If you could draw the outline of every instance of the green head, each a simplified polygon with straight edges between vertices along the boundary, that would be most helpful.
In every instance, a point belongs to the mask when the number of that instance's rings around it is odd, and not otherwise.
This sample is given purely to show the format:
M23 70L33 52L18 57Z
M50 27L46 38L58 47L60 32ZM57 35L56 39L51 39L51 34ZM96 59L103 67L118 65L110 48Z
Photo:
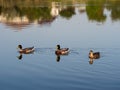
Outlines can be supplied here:
M57 49L60 50L60 45L57 45Z
M22 49L22 45L18 45L18 48L21 49Z

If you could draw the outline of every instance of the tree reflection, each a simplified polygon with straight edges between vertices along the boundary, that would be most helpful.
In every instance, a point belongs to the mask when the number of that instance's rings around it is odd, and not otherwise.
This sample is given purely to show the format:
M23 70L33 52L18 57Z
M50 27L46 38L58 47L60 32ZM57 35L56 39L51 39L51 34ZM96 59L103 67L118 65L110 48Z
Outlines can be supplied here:
M50 8L46 7L32 7L24 8L26 7L22 8L21 12L22 12L23 15L26 15L31 22L35 20L40 20L41 18L41 20L53 18L52 17L50 14Z
M50 14L50 8L46 7L23 7L21 8L17 6L13 6L15 7L7 8L2 7L2 9L0 9L0 10L3 14L3 15L7 17L8 19L13 18L16 16L23 18L21 17L25 16L30 20L28 21L32 22L36 20L42 20L47 19L51 19L52 17Z
M64 17L68 19L72 17L75 13L75 7L68 7L66 8L62 10L61 9L60 16Z
M107 17L104 13L104 9L106 8L111 11L111 16L112 20L117 21L115 20L120 20L120 1L114 0L116 1L106 0L88 0L82 1L78 3L78 0L71 0L67 1L61 0L55 0L53 1L57 1L57 3L52 1L52 0L48 1L48 0L45 1L41 0L6 0L0 0L0 22L2 22L6 24L7 25L11 25L13 28L16 25L20 26L29 25L31 23L44 24L48 23L48 24L54 21L58 15L59 15L64 18L68 19L72 18L72 16L76 14L75 9L76 8L80 8L80 6L73 6L77 3L80 4L84 3L85 4L84 9L85 9L84 12L86 12L88 19L92 21L101 22L105 22ZM83 13L83 10L82 11Z
M113 10L112 10L111 14L112 20L117 21L115 20L120 20L120 6L118 9L116 8Z
M113 21L120 20L120 1L117 1L113 2L107 2L112 6L106 6L107 9L111 11L111 17Z
M104 6L102 4L98 5L96 5L94 1L90 1L86 4L89 4L86 6L86 10L87 14L89 20L91 20L99 22L104 22L106 19L106 15L104 13Z

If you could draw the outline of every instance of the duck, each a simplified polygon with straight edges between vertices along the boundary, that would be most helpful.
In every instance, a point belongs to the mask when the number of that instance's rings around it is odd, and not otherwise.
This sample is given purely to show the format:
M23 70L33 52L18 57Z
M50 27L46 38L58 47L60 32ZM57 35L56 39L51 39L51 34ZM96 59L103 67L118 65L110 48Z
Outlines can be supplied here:
M56 55L68 55L69 51L69 48L60 48L60 45L55 46L57 47L57 50L55 52Z
M18 45L19 51L19 53L27 54L35 52L34 51L34 46L32 47L28 47L23 49L22 46L23 45Z
M100 58L100 52L93 52L91 49L89 53L89 58L92 59L96 59Z

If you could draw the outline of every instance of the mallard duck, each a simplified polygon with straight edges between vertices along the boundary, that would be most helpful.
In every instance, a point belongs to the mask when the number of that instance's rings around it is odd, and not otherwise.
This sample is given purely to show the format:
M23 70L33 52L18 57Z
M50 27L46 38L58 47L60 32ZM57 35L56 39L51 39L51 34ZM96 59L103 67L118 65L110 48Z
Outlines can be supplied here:
M57 50L55 52L56 55L67 55L69 52L69 48L60 48L60 45L57 45Z
M34 51L34 46L32 47L30 47L22 49L22 45L18 45L19 51L19 53L30 54L28 53L33 53Z
M89 53L89 58L93 59L97 59L100 58L100 52L93 52L91 49Z

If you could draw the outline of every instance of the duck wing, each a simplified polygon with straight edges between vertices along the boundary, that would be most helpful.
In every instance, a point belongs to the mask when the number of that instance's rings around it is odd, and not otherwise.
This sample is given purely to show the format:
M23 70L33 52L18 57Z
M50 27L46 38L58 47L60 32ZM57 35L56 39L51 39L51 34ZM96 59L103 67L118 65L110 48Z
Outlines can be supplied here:
M96 53L92 53L95 55L100 55L100 52L94 52Z
M22 49L24 50L33 50L34 48L34 46L26 48Z
M94 58L96 59L100 58L100 52L97 52L93 53Z
M60 50L64 51L68 51L70 49L68 48L63 48Z

